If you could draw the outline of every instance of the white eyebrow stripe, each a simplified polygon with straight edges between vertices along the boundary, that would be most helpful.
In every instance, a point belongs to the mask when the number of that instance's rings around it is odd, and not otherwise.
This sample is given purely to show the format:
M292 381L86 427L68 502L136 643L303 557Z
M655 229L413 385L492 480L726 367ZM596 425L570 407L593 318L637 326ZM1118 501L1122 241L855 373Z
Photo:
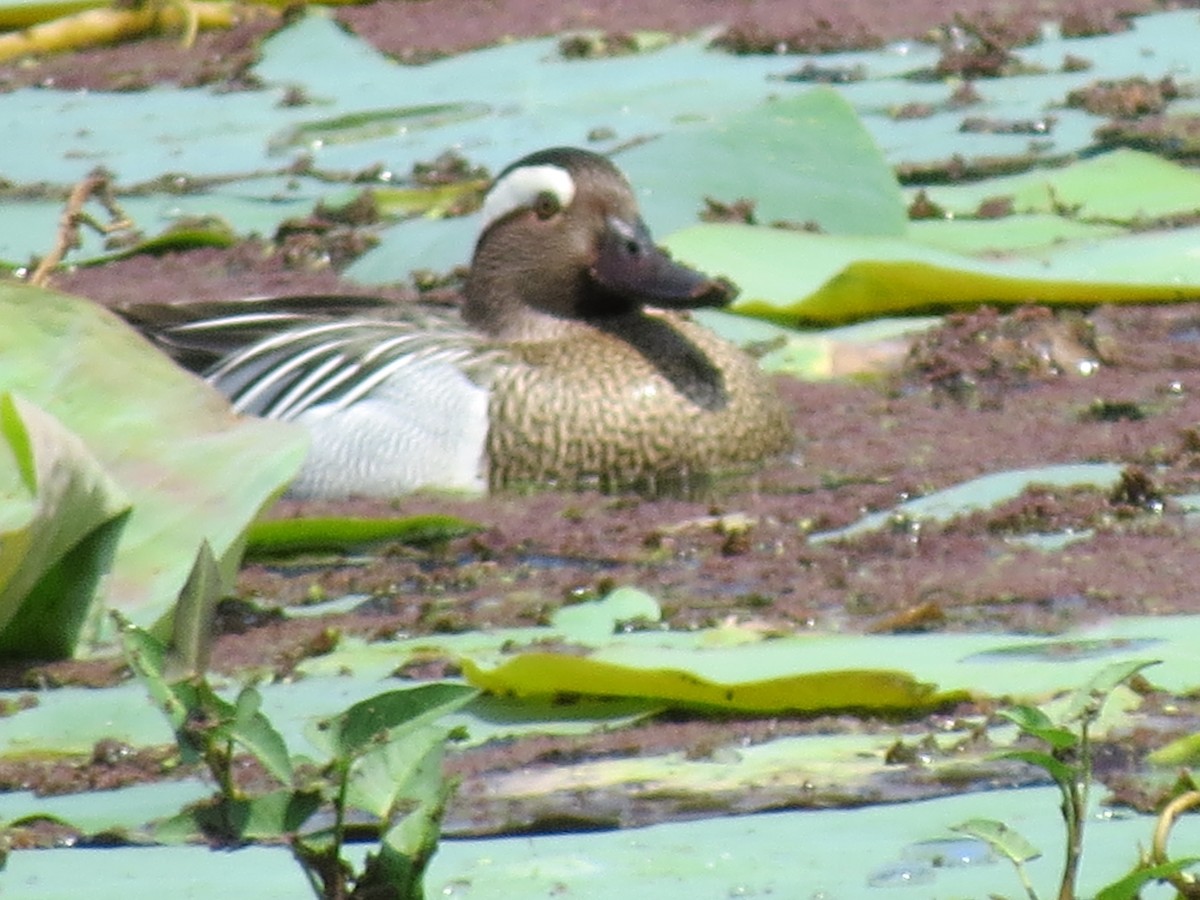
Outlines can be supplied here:
M559 166L546 164L519 167L502 176L492 187L485 198L482 209L481 233L497 220L518 209L530 206L539 194L549 191L557 197L562 208L569 206L575 194L575 184L570 172Z

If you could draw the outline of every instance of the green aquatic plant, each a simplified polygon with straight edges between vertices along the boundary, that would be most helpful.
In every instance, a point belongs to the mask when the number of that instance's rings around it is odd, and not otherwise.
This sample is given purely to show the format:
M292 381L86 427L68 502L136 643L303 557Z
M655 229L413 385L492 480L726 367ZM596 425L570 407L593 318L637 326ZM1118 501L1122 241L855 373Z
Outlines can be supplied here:
M416 900L423 897L423 875L437 847L443 813L453 785L443 775L442 758L450 730L438 720L466 704L478 692L461 684L437 683L381 693L316 723L312 740L327 753L324 762L316 763L292 756L282 736L261 709L262 695L252 686L243 687L232 702L219 695L203 674L171 675L180 665L175 653L145 631L123 621L121 633L125 657L171 725L183 763L203 763L218 787L215 796L156 824L153 837L164 842L199 840L226 847L252 842L287 843L318 898L378 898L382 900ZM365 813L373 823L379 842L357 870L344 853L351 835L350 814ZM238 757L250 756L268 776L249 787L236 777ZM314 823L322 811L332 814Z
M1062 800L1061 810L1066 831L1065 858L1056 900L1076 900L1078 875L1083 854L1085 827L1093 770L1093 740L1091 729L1114 690L1157 661L1137 660L1108 665L1072 695L1064 711L1054 718L1036 706L1018 705L1000 713L1018 727L1021 735L1039 741L1044 747L1035 749L1013 748L993 757L1026 762L1045 771L1058 787ZM1170 860L1166 852L1166 837L1177 816L1185 809L1200 804L1200 793L1192 792L1171 802L1160 817L1155 833L1152 853L1144 856L1130 873L1099 891L1095 900L1136 900L1142 887L1154 881L1170 881L1183 897L1200 896L1195 880L1183 872L1199 860L1193 857ZM1040 898L1023 865L1042 854L1035 846L1003 822L987 819L970 819L952 829L979 839L1013 863L1026 895L1032 900Z

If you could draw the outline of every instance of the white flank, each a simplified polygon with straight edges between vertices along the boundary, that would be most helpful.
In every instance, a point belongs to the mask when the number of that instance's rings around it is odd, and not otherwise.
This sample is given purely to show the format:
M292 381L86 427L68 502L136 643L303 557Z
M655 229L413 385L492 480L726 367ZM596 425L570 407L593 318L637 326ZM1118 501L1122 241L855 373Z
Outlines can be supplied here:
M556 196L562 208L569 206L575 194L575 184L569 172L560 166L548 165L523 166L509 172L496 182L486 196L482 209L481 233L497 220L518 209L530 206L539 195L548 191Z

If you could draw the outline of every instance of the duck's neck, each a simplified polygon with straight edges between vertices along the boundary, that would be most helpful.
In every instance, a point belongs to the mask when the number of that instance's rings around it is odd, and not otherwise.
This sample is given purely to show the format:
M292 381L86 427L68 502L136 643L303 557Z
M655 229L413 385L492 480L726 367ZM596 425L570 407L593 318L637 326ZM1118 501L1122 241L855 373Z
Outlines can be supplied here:
M508 342L554 341L591 330L593 326L581 308L587 303L579 298L586 296L587 284L565 273L549 273L544 269L536 271L528 265L480 265L477 260L467 280L462 315L468 325L497 340Z
M518 301L507 303L495 298L490 298L485 302L474 298L468 293L462 308L463 319L468 325L494 339L505 342L523 342L560 339L584 327L583 323L536 310Z

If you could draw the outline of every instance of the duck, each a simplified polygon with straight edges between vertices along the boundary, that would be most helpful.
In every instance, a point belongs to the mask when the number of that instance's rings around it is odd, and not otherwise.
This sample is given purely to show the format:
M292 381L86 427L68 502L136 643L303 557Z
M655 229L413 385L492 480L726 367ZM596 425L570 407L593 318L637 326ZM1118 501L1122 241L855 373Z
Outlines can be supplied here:
M788 449L793 437L786 408L755 359L692 319L690 310L727 305L737 293L734 286L676 261L653 241L628 180L607 156L573 147L553 147L528 154L500 171L483 199L478 237L457 310L357 296L274 297L126 309L127 318L227 397L236 413L297 422L309 431L311 449L287 495L310 500L399 496L426 489L478 493L524 485L619 488L682 482L751 467Z

